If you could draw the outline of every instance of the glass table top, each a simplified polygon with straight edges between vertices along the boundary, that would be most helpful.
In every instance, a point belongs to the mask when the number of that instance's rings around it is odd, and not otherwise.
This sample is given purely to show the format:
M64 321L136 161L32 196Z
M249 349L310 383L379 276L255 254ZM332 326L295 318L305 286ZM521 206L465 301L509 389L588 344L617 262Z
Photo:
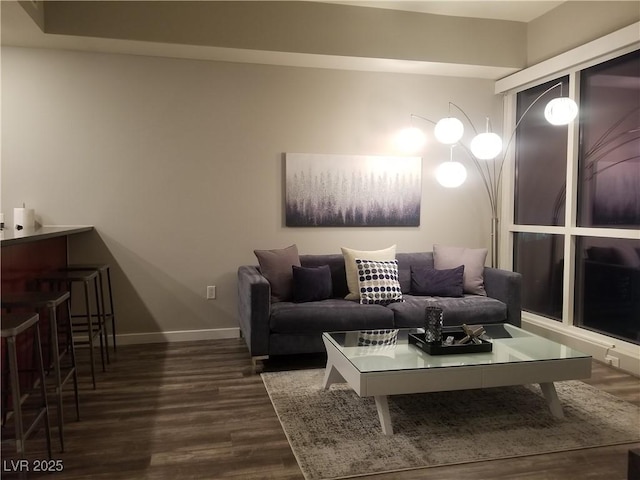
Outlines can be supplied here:
M508 324L483 325L487 333L480 337L493 343L492 352L463 354L430 355L408 342L408 333L421 333L424 329L399 329L396 343L391 345L358 346L358 340L361 336L359 331L339 332L326 332L322 335L362 373L369 372L432 368L455 367L495 364L503 364L577 358L591 358L589 355L562 344L555 342Z

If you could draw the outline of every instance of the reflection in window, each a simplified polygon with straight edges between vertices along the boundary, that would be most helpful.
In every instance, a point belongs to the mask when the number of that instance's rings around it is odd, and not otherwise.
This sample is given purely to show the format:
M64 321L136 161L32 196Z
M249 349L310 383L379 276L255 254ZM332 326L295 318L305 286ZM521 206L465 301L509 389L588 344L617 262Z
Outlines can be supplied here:
M578 237L577 247L578 257L577 268L575 324L584 328L625 340L640 344L640 240L634 240L586 237Z
M581 133L579 183L579 226L591 227L640 228L640 50L585 70L581 73Z
M564 239L562 235L522 233L516 233L514 239L514 271L522 273L522 305L525 310L561 321L562 313L563 275L564 261Z
M526 113L516 131L515 165L516 169L515 188L515 223L523 225L550 225L555 226L564 225L567 142L567 126L553 126L544 118L544 110L547 103L552 99L560 96L560 86L546 94ZM521 118L523 114L535 99L546 90L561 81L564 95L568 94L568 76L518 93L517 98L517 118Z

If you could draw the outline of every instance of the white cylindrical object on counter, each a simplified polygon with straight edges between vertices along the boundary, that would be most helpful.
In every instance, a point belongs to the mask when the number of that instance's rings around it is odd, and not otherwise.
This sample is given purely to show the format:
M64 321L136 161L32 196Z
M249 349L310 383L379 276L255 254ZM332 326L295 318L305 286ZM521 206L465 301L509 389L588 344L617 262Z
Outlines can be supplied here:
M28 208L18 207L20 208L14 208L14 224L16 228L20 226L23 228L35 228L35 214L34 209Z

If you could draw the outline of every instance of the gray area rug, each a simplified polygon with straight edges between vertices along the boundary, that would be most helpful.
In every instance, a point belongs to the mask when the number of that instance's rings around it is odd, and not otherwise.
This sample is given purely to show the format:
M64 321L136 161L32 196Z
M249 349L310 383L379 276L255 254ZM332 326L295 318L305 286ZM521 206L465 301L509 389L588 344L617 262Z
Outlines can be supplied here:
M373 397L361 398L344 384L332 385L328 391L322 390L324 369L263 373L262 378L299 465L307 480L333 479L368 474L537 454L640 441L640 408L579 381L557 382L556 387L566 417L559 421L553 417L537 385L393 396L389 397L389 406L395 435L389 437L382 434Z

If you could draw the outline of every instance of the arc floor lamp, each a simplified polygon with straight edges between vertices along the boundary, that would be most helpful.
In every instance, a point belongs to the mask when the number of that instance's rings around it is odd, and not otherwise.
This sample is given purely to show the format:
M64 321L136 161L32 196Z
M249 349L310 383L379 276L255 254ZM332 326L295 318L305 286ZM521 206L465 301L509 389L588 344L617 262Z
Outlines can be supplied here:
M518 127L531 108L548 93L557 88L561 87L561 96L550 100L544 110L545 119L553 125L567 125L577 117L578 105L571 99L562 95L562 83L558 82L539 95L528 107L519 118L504 148L502 139L499 135L490 131L491 127L489 118L486 119L485 131L479 133L473 122L462 108L449 101L449 116L436 122L420 115L410 114L412 125L415 118L434 124L434 137L442 144L450 145L450 158L436 168L436 179L443 187L456 188L463 184L467 176L466 167L461 163L453 160L454 147L458 146L465 152L477 169L483 181L490 205L492 217L491 222L491 267L498 267L498 202L503 169L506 158ZM401 131L398 140L403 149L408 152L419 152L426 143L425 133L415 125ZM464 117L475 134L468 146L463 141L464 125L461 120L450 115L451 107L455 107Z

